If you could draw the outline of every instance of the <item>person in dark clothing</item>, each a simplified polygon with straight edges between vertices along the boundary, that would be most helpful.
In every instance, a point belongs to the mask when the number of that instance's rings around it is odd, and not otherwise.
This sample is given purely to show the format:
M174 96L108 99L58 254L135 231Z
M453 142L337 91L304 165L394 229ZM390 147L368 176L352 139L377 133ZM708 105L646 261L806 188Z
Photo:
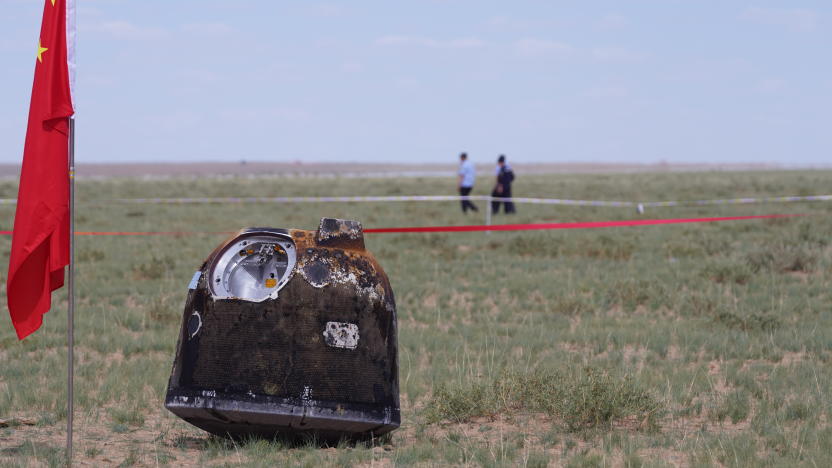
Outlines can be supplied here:
M491 196L497 199L492 201L492 212L496 214L499 210L501 202L506 206L504 208L506 214L513 214L516 212L514 203L510 201L500 201L499 198L512 198L511 185L514 179L514 173L510 166L506 163L506 159L504 155L499 155L498 162L495 173L496 175L496 184Z
M460 155L460 164L458 174L458 185L460 196L468 196L472 191L475 180L475 168L472 162L467 160L467 154L463 152ZM461 200L461 206L463 213L467 213L468 208L475 212L479 209L469 200Z

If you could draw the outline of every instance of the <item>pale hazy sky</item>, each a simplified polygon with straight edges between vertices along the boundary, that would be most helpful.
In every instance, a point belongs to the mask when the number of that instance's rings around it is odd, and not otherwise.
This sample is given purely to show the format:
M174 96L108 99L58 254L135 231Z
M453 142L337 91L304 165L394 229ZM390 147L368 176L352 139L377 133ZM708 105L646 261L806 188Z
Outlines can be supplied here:
M467 151L475 162L492 162L499 152L522 162L770 162L791 165L829 165L832 148L832 1L633 0L579 1L388 0L339 2L226 0L78 0L77 158L79 162L221 160L454 162L459 151ZM16 163L21 157L43 0L0 0L0 163Z

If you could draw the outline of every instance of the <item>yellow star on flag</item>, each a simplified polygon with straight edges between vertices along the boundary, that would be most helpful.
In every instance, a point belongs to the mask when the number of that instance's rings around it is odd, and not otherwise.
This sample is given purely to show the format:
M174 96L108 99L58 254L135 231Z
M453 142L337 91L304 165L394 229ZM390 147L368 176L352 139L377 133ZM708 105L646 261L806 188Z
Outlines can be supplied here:
M52 5L54 8L56 0L51 0Z
M42 63L42 53L48 50L48 48L42 47L41 44L40 39L38 45L37 58L40 63Z

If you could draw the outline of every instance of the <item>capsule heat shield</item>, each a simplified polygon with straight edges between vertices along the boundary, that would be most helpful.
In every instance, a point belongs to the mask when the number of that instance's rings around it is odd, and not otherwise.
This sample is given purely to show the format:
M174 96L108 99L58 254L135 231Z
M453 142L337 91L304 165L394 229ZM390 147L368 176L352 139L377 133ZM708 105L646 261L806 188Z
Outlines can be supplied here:
M246 228L214 250L191 282L165 407L192 424L219 435L264 435L313 433L323 438L357 437L383 434L400 426L395 301L386 275L364 245L360 223L325 218L317 231Z

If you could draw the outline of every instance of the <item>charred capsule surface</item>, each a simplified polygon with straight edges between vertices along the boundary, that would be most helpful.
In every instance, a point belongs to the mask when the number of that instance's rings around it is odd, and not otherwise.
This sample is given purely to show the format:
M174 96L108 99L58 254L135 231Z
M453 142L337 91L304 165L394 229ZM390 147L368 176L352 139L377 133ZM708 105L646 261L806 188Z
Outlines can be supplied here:
M313 434L322 438L360 437L384 434L400 425L395 301L388 279L374 257L365 249L360 222L324 218L316 231L257 228L243 229L214 250L195 274L189 286L176 355L166 397L166 407L176 415L209 432L228 436L295 434Z

